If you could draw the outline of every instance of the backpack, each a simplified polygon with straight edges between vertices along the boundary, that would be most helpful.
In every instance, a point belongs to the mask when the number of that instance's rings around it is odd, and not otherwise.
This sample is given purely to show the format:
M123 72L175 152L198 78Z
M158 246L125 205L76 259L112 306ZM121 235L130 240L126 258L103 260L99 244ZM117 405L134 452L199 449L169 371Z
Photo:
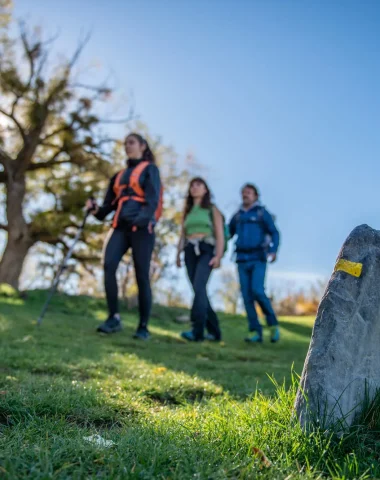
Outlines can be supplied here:
M263 225L264 221L263 218L265 210L265 207L261 206L258 210L257 214L258 218L258 221L262 223ZM271 243L272 239L271 240L271 235L267 234L266 233L263 247L264 249L268 249ZM267 210L268 214L269 213L275 223L276 216ZM237 216L236 221L239 222L240 217L240 213L238 213Z
M141 175L151 162L143 161L132 170L129 181L129 184L121 184L121 179L126 169L121 170L116 177L113 189L116 196L114 202L118 204L115 216L113 222L113 228L116 228L120 211L124 202L131 199L138 202L145 203L145 192L141 187L139 181ZM163 207L163 188L161 184L159 195L159 200L157 208L155 212L155 221L157 222L162 215ZM128 189L133 193L130 195L122 195L123 190Z
M223 220L224 224L224 252L225 254L228 249L228 243L231 237L230 235L229 226L226 222L225 219L224 215L222 215Z
M227 223L226 222L225 216L218 210L222 217L223 222L224 244L224 252L225 254L228 249L228 243L231 237L230 236L229 227ZM211 208L210 213L210 218L213 226L213 213Z

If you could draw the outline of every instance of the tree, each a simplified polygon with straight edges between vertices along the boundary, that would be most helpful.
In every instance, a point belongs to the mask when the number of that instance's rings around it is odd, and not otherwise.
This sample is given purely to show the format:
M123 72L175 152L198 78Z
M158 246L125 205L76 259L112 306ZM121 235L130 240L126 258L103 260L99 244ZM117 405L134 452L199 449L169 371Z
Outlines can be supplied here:
M326 282L320 280L306 288L293 288L290 282L286 294L282 296L277 295L278 300L274 302L276 312L280 315L315 315L318 309L318 307L326 287Z
M79 223L85 199L96 189L105 185L111 173L112 140L102 132L102 125L106 122L99 114L101 106L110 98L111 91L106 85L90 86L81 83L75 69L87 39L81 42L71 58L62 60L56 66L50 61L54 40L41 40L39 32L30 33L21 24L19 38L15 41L4 41L0 47L0 90L1 94L0 117L0 182L4 187L6 198L5 220L0 223L0 229L7 231L7 242L0 264L0 283L7 283L17 288L20 275L27 253L36 242L42 242L65 250ZM86 232L86 249L79 249L74 255L85 264L98 258L93 252L101 226L92 225ZM121 121L126 124L132 115Z

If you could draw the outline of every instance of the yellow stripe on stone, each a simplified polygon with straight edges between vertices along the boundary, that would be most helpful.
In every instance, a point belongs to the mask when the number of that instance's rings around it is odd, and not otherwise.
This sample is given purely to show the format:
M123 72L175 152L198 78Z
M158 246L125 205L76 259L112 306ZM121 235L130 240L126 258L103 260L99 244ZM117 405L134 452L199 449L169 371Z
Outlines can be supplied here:
M336 263L334 271L342 271L346 273L355 277L360 277L362 272L362 267L363 267L362 263L358 263L343 259L341 259Z

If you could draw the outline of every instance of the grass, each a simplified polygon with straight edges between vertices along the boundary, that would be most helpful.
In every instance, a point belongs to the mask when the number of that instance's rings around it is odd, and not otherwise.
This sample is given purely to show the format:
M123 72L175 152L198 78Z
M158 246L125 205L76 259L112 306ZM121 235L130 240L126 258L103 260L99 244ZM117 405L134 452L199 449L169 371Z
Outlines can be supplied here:
M372 402L363 414L361 425L340 438L332 433L315 431L306 435L293 418L293 404L297 385L290 371L301 372L311 333L313 319L282 318L282 342L274 346L268 342L258 346L246 345L242 340L246 333L245 318L221 317L225 344L185 344L178 335L182 327L173 322L177 311L156 307L151 326L153 340L143 343L131 339L137 320L135 314L124 314L125 331L109 338L95 334L96 324L105 317L104 301L82 297L56 296L41 328L34 325L46 294L32 291L25 300L12 297L0 299L0 477L12 479L99 479L261 479L372 478L380 477L379 409ZM83 439L95 433L116 444L106 450ZM261 449L273 464L267 469L253 451L253 447Z

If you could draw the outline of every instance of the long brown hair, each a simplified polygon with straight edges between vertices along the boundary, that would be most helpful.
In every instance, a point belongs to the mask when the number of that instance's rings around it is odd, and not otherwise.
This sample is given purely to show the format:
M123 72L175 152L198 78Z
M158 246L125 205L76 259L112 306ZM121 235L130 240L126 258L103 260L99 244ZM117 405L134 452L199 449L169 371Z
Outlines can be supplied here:
M213 204L212 203L212 195L207 183L202 177L196 177L191 180L189 185L188 192L185 204L184 215L184 219L188 215L192 208L194 204L194 200L191 194L191 189L192 185L196 182L202 183L205 186L206 192L202 199L200 206L205 209L211 209Z
M146 139L139 134L137 133L131 133L126 137L125 142L128 138L132 137L136 139L139 143L141 146L145 145L145 149L143 153L143 161L147 161L151 163L155 163L155 157Z

